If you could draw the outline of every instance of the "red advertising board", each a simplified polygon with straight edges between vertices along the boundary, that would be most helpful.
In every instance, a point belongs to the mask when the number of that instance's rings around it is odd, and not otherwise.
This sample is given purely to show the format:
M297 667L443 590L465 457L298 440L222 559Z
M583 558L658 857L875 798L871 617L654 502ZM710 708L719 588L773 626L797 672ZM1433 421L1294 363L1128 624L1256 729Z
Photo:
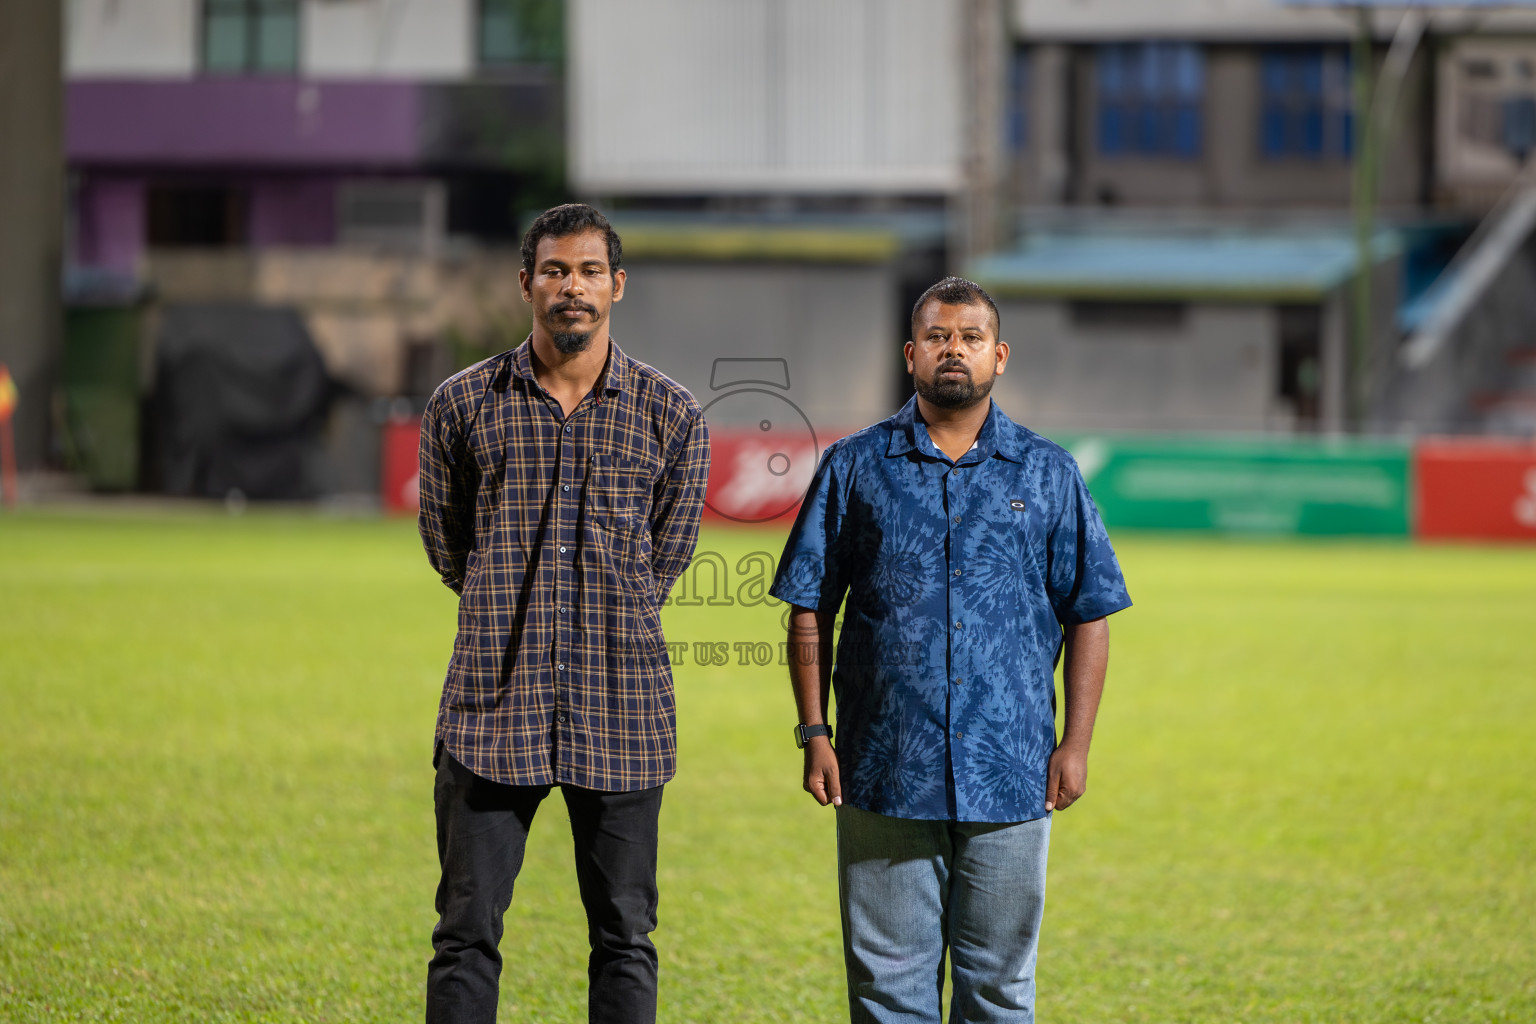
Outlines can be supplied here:
M817 438L807 430L804 434L786 432L720 429L711 431L711 468L704 513L707 519L745 524L762 524L782 520L786 529L810 482L821 453Z
M1417 535L1431 539L1483 539L1536 541L1536 443L1487 439L1429 438L1421 440L1415 449Z
M415 514L418 508L418 449L420 429L420 417L393 417L384 423L381 447L381 505L385 512Z

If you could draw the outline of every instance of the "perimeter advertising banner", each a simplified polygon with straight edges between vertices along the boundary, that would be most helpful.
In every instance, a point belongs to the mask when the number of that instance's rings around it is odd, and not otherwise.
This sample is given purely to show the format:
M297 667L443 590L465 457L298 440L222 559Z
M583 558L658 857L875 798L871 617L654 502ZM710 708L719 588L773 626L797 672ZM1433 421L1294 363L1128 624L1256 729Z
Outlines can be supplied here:
M1108 526L1117 528L1177 529L1269 534L1406 536L1410 532L1411 450L1408 444L1252 438L1228 439L1094 435L1053 437L1074 454Z
M1416 448L1418 535L1425 538L1443 539L1536 541L1536 443L1528 441L1466 438L1425 438Z

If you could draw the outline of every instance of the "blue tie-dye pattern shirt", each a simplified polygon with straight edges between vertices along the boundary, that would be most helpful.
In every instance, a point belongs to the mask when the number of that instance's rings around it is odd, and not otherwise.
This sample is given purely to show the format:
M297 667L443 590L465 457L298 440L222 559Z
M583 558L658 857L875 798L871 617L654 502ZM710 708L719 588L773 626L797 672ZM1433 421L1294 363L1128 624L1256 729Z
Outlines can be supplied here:
M994 403L973 448L956 461L941 453L916 413L915 398L890 419L842 439L825 452L789 537L772 590L773 596L805 608L834 613L846 602L833 674L836 703L836 742L844 802L866 810L909 819L1010 822L1043 817L1048 760L1055 746L1053 669L1063 642L1062 625L1092 621L1131 605L1124 580L1097 509L1069 452L1011 421Z

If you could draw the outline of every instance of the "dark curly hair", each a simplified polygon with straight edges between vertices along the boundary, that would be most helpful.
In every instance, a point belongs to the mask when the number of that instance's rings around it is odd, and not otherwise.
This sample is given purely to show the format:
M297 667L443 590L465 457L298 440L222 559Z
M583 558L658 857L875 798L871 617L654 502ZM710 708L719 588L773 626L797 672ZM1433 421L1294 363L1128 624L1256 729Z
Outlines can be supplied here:
M989 311L995 339L1000 333L1000 316L994 300L982 287L971 281L950 275L929 287L917 300L912 310L910 326L912 340L916 340L918 317L926 305L935 301L945 305L984 305Z
M615 272L621 267L622 249L620 238L603 214L587 204L573 203L553 207L540 214L524 235L521 245L522 268L531 275L534 269L537 246L546 237L565 237L590 231L595 231L605 235L610 273Z

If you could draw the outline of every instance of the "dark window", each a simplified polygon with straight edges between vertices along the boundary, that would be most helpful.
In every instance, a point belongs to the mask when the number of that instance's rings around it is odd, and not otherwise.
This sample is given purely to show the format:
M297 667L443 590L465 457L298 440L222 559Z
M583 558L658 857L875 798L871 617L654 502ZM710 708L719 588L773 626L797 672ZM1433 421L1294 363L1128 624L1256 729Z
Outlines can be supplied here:
M1085 300L1072 302L1070 306L1070 317L1074 326L1097 329L1109 329L1133 331L1150 330L1163 331L1177 329L1183 325L1187 306L1181 302L1157 301L1119 301Z
M247 199L245 190L222 186L151 186L147 193L146 239L149 247L221 247L242 245L246 241Z
M1315 430L1320 416L1322 313L1317 305L1300 306L1282 306L1278 308L1279 346L1278 391L1281 398L1289 401L1296 414L1298 428Z
M1202 147L1205 77L1204 54L1198 44L1170 43L1110 44L1098 48L1096 61L1098 102L1097 119L1099 151L1104 156L1157 156L1181 158L1197 158Z
M1344 47L1278 47L1266 49L1261 56L1260 146L1263 156L1271 158L1348 158L1352 151L1353 122L1350 54Z
M1028 114L1031 91L1030 84L1032 62L1028 49L1016 48L1012 54L1009 70L1008 113L1008 143L1011 150L1016 153L1024 150L1028 140Z
M563 4L558 0L480 0L478 12L478 53L480 66L485 70L532 63L557 63L563 58Z
M202 47L204 69L210 73L229 74L267 73L291 73L297 70L299 53L299 0L203 0Z

